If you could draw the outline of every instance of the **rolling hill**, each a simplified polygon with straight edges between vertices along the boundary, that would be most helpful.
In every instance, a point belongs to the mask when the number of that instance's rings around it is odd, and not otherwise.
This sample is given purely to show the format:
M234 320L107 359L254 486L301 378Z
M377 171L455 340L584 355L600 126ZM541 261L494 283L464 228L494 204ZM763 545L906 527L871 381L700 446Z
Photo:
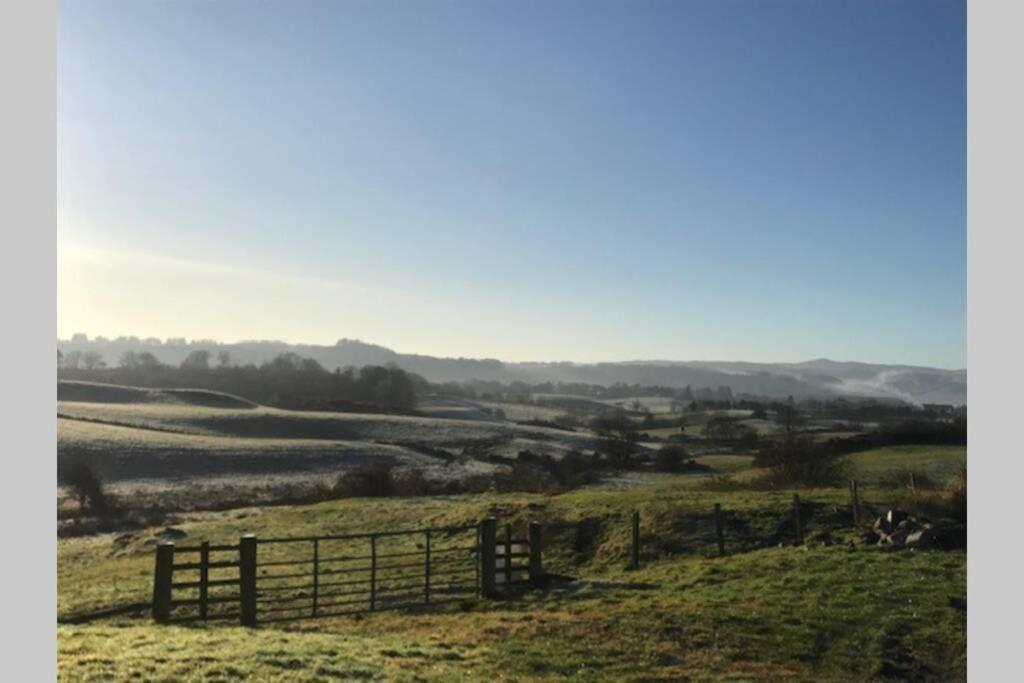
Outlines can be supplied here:
M119 338L114 340L77 338L73 340L58 340L58 348L66 355L75 351L100 353L106 363L113 366L125 351L148 351L165 363L178 364L193 350L228 351L234 363L263 363L286 351L314 359L327 368L393 364L436 382L477 380L532 383L557 382L609 385L617 383L679 387L728 387L734 392L779 398L812 398L848 396L898 399L913 403L967 404L967 371L914 366L843 362L819 359L798 363L767 363L649 360L584 364L568 362L531 362L511 363L493 359L446 358L400 353L382 346L344 338L332 346L296 344L272 341L254 341L226 344L210 341L168 341Z

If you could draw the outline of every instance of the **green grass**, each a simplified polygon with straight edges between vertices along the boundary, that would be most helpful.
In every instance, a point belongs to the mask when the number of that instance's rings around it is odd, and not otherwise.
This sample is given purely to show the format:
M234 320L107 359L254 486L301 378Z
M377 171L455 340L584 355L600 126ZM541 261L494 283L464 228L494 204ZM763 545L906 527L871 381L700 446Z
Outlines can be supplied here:
M752 455L728 454L716 454L712 455L704 455L693 458L697 463L711 467L716 474L724 474L741 471L749 468L754 458Z
M502 521L596 520L598 536L582 558L574 558L569 534L548 533L544 560L550 569L580 578L565 588L529 593L522 600L480 602L423 613L382 613L359 618L330 618L248 630L236 626L156 627L147 620L124 619L58 628L60 680L329 680L333 678L388 680L611 680L750 679L836 681L926 677L961 681L965 676L965 615L949 605L949 598L966 596L965 552L884 552L875 548L835 546L769 547L739 553L742 543L787 527L791 492L705 492L692 489L693 477L667 476L628 490L584 489L557 496L506 494L391 500L344 500L309 506L242 510L191 516L178 526L189 534L183 542L232 542L248 531L261 536L318 534L461 524L495 513ZM150 530L129 536L67 539L58 542L59 614L148 599L152 581L153 549ZM807 522L808 534L836 525L832 510L848 503L846 490L826 489L800 492L814 507ZM640 571L625 571L629 545L629 514L639 509L645 560ZM717 501L726 509L728 558L715 558L711 510ZM868 492L866 502L884 505L885 491Z
M966 594L964 553L894 553L821 547L808 549L781 548L717 559L695 558L652 563L636 572L609 570L565 589L531 594L519 601L480 602L465 611L449 609L427 614L378 614L359 619L337 618L296 622L289 629L262 627L252 632L235 626L161 627L124 620L115 625L63 626L58 630L60 680L106 679L185 680L294 680L328 680L334 677L375 680L578 680L781 679L827 681L927 678L965 679L965 616L948 604L948 597Z
M877 483L884 477L896 474L906 474L909 479L909 473L922 474L941 484L945 484L957 474L961 465L966 464L967 450L965 446L913 446L888 447L855 453L845 457L851 468L853 477L867 483Z
M514 459L521 449L558 455L573 449L593 449L597 439L591 434L489 421L381 415L289 411L263 407L244 408L218 408L177 403L118 403L58 402L58 454L64 457L86 456L107 481L117 483L122 489L131 482L166 481L168 486L221 485L223 476L286 477L290 482L308 484L325 477L332 480L345 470L378 459L423 471L429 478L447 480L494 471L494 464L467 457L454 461L418 450L417 443L447 449L450 455L459 456L467 445L486 443L497 453ZM236 489L263 485L238 481Z

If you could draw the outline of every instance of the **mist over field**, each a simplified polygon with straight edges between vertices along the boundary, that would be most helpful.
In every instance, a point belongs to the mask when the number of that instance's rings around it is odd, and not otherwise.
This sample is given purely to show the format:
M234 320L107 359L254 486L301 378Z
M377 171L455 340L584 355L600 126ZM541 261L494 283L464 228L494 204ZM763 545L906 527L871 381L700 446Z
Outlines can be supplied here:
M609 386L618 383L675 387L729 387L733 392L772 397L816 398L850 396L896 399L914 404L939 403L958 405L966 404L967 369L952 370L915 366L844 362L820 359L797 363L767 363L646 360L582 364L570 362L505 362L496 359L446 358L397 352L386 347L349 339L339 340L334 346L294 344L276 341L247 341L223 344L215 340L197 340L120 337L113 340L76 334L71 340L58 340L58 348L65 354L94 352L109 367L116 366L122 353L148 351L164 363L177 365L195 350L228 351L232 364L262 364L287 351L315 360L329 370L339 367L394 364L434 382L485 381L540 383L577 382Z

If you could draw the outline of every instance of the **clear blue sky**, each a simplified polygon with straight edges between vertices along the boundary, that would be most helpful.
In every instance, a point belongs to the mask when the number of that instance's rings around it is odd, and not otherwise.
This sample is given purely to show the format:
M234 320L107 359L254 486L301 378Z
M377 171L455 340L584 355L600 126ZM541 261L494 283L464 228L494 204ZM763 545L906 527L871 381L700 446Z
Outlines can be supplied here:
M539 360L703 359L793 361L818 357L964 368L966 329L966 72L964 2L923 1L493 2L484 1L176 2L61 2L59 31L59 333L282 339L320 344L354 336L408 352Z

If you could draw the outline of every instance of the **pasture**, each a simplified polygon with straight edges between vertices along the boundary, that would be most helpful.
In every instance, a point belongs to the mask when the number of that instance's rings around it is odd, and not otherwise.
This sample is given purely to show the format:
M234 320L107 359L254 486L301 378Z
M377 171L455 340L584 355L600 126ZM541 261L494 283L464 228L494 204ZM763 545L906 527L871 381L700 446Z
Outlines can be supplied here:
M962 551L885 552L875 547L832 545L741 547L730 539L730 556L716 558L702 526L715 503L752 521L753 538L787 515L790 492L701 491L697 478L667 475L624 490L587 488L560 495L488 494L391 500L350 499L307 506L244 509L187 515L176 526L192 541L232 542L248 531L262 536L319 534L469 523L494 513L502 520L560 522L590 520L597 534L582 553L567 551L568 538L552 537L550 553L559 571L578 580L547 591L532 591L517 600L473 601L423 612L376 614L302 621L250 630L232 625L155 627L147 617L60 626L57 634L62 679L228 680L249 677L260 680L328 680L339 677L372 680L616 680L757 678L826 681L933 678L961 681L965 675L965 617L951 600L966 596L966 554ZM152 587L153 544L158 529L58 541L59 614L147 599ZM845 489L802 491L804 499L819 505L808 524L808 535L831 524L831 508L849 503ZM627 571L628 517L634 509L641 513L644 557L640 570ZM884 505L889 493L878 489L867 494L866 504Z

